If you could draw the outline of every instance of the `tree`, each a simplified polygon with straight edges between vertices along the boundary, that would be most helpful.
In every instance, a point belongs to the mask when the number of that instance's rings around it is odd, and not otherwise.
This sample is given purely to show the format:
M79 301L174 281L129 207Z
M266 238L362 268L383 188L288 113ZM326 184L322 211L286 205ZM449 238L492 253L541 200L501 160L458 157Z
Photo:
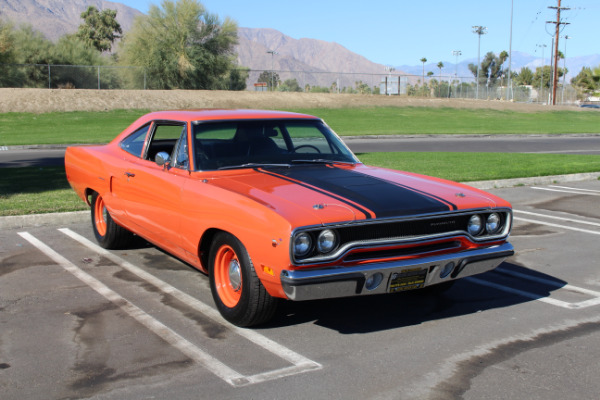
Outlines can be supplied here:
M245 90L247 86L246 82L249 76L249 68L235 68L231 70L230 69L227 79L224 81L228 84L223 89L234 91L241 91Z
M121 37L122 31L120 24L116 20L117 10L107 9L100 11L94 6L89 6L85 12L81 13L81 17L85 22L78 27L77 37L87 45L96 49L101 52L110 51L115 40Z
M282 85L278 88L279 91L292 92L302 92L302 89L295 78L291 79L288 79L284 81Z
M583 67L581 71L578 74L578 75L571 79L571 84L575 87L579 94L579 98L584 98L594 94L600 90L600 65L593 70L588 67Z
M508 53L506 51L502 51L498 57L492 52L487 53L481 63L479 73L479 83L485 83L495 85L497 80L503 76L503 70L502 66L508 57ZM477 65L472 63L468 65L469 70L473 73L474 77L477 77Z
M279 76L276 72L272 71L263 71L259 76L257 82L262 82L267 83L267 87L271 90L272 90L278 86L280 81L280 77Z
M533 77L532 84L535 88L550 88L552 84L552 68L548 65L544 65L546 66L536 68L536 71ZM558 68L558 77L562 77L564 72L563 68Z
M235 68L233 51L237 40L237 23L227 18L222 23L216 15L208 13L202 4L196 0L163 0L160 7L152 5L149 10L148 15L139 17L135 20L133 28L123 37L120 53L120 64L143 67L147 71L148 87L156 89L212 89L219 88L231 69Z
M523 67L517 75L515 80L517 85L532 85L533 83L533 79L534 75L532 71L527 67Z
M368 84L363 82L364 81L360 80L355 82L355 87L357 92L361 94L370 94L373 92L372 91Z
M38 31L34 31L30 25L24 25L14 32L14 41L15 55L14 62L17 64L51 64L55 63L52 54L53 43ZM32 66L23 69L19 77L19 82L18 86L25 87L48 87L48 68L44 66Z
M0 19L0 87L11 86L14 82L15 78L13 70L14 69L5 64L13 64L15 60L15 39L12 31L13 29L11 23L5 23Z
M421 83L425 84L425 63L427 62L427 58L424 57L419 60L422 62L423 66L423 76L422 74L423 82Z

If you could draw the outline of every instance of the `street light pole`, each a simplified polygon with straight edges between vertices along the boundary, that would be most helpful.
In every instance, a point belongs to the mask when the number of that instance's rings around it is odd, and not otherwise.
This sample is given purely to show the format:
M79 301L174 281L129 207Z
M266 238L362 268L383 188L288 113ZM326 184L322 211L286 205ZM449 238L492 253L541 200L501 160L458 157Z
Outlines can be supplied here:
M477 76L477 84L476 89L477 87L476 99L480 98L479 97L479 82L480 60L480 48L481 36L487 33L487 28L482 26L472 26L474 34L475 32L478 36L478 53Z
M456 59L455 68L455 78L457 81L457 88L458 86L458 57L462 54L460 50L453 50L453 52L452 52Z
M274 55L279 54L278 52L273 50L266 51L268 52L266 53L271 54L272 58L271 79L271 91L275 90L274 89Z
M508 79L508 88L509 92L507 96L508 101L511 101L513 99L512 80L511 72L512 62L512 46L513 16L514 0L511 0L511 9L510 28L509 51L509 56Z
M543 71L545 61L544 56L544 48L548 47L547 46L546 44L536 44L536 46L541 48L542 50L542 58L541 77L540 90L540 94L537 99L541 99L543 87Z

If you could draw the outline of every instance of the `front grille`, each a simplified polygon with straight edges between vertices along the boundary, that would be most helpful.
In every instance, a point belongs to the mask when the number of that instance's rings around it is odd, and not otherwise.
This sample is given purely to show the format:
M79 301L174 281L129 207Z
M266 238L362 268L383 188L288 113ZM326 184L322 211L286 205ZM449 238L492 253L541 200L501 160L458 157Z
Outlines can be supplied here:
M467 226L470 215L461 215L438 218L404 221L400 221L356 226L342 227L337 229L340 239L340 243L359 242L377 240L399 239L429 235L436 235L450 232L461 231L465 231Z

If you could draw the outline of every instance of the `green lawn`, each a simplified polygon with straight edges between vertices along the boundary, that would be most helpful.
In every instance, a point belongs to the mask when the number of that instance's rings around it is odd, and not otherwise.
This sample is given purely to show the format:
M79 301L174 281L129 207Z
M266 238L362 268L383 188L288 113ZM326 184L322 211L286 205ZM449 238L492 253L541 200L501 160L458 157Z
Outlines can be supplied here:
M406 107L400 108L386 107L380 108L333 109L317 109L291 110L316 115L322 118L340 135L347 136L362 135L453 134L550 134L573 133L600 133L600 112L572 111L552 111L531 113L485 109L473 109Z
M461 182L517 178L557 175L600 171L600 155L546 154L484 153L407 152L389 152L387 153L366 153L357 155L364 164L419 173Z
M471 181L538 176L600 171L600 156L582 155L477 153L367 153L357 155L365 164L385 167L430 175L457 181ZM63 167L3 168L0 177L0 216L83 210L88 209L83 201L79 199L71 189L66 179Z
M307 113L321 117L341 136L361 135L460 134L549 134L572 133L600 133L600 112L590 111L554 111L530 113L484 109L430 108L423 107L376 107L368 108L334 109L296 109L291 111ZM89 143L105 143L109 141L139 117L145 114L148 110L117 110L102 112L58 112L42 114L24 113L8 113L0 114L0 146L18 145Z

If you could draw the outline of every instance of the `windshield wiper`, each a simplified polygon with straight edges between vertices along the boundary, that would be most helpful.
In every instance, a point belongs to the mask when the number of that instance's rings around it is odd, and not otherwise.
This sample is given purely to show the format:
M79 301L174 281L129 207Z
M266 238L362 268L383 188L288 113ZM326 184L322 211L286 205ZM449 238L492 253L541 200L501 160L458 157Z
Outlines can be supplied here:
M280 167L289 168L290 164L265 163L264 163L244 163L246 164L234 165L219 167L218 169L220 170L237 169L249 168L266 167Z
M355 165L356 163L357 162L343 161L334 160L320 159L307 159L305 160L291 160L291 163L297 164L304 163L325 164L336 164Z

